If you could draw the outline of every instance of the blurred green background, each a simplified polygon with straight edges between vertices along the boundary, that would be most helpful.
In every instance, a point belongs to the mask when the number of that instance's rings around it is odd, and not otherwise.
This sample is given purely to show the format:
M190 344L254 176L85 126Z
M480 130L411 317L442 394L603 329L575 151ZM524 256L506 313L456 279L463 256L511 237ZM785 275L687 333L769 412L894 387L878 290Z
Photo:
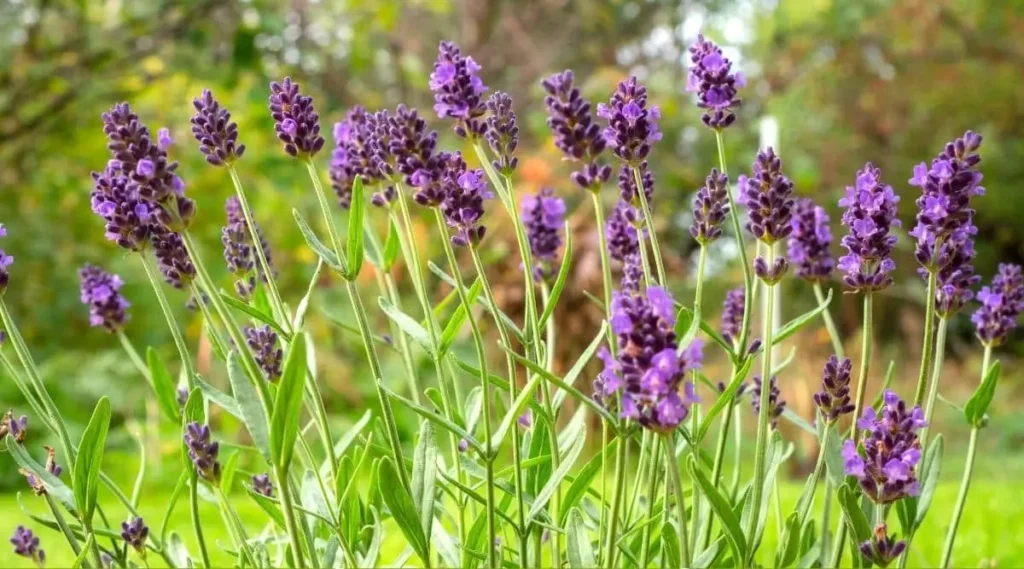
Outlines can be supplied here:
M685 86L688 46L700 31L714 37L749 78L738 122L725 134L731 177L747 170L761 140L774 139L799 192L830 208L836 242L842 234L836 202L865 161L875 162L900 196L904 228L911 226L917 189L906 184L914 164L934 157L944 143L969 128L982 133L986 196L977 199L978 270L988 282L998 262L1024 259L1024 200L1016 200L1024 173L1024 90L1019 87L1024 51L1024 3L1020 0L739 0L733 1L589 0L0 0L0 220L10 229L2 247L17 258L6 300L43 367L52 391L74 424L84 421L99 394L111 395L120 427L114 444L131 451L129 432L144 430L146 389L112 337L88 326L87 309L78 302L77 269L86 261L122 274L133 317L126 332L138 346L157 345L173 361L169 335L138 261L104 240L101 224L89 210L90 171L101 169L107 158L99 116L117 101L128 100L152 130L167 126L176 142L170 151L200 210L193 229L206 248L206 263L230 286L219 252L224 200L232 191L225 171L207 166L189 132L190 99L209 87L234 116L247 151L238 168L264 231L271 240L283 295L294 302L305 292L314 262L287 210L316 208L304 171L280 150L266 106L268 81L291 74L314 97L327 134L350 106L393 107L400 102L422 109L447 148L461 144L433 114L426 84L439 40L454 39L481 64L487 85L512 93L522 130L517 193L552 187L569 202L576 252L572 283L557 312L560 365L569 366L594 333L601 315L582 293L600 289L594 225L587 200L566 178L567 170L547 131L540 79L566 68L573 69L587 99L605 101L620 79L634 72L648 85L653 102L661 107L664 137L654 151L655 207L675 293L685 303L692 297L696 246L687 231L692 195L717 159L713 135L703 127ZM890 360L896 361L896 387L907 394L916 378L922 325L924 283L917 277L909 239L900 232L897 285L876 300L873 386ZM374 402L357 341L316 310L310 316L329 408L342 424ZM999 354L1007 374L982 446L989 457L1018 456L1024 440L1024 418L1013 410L1021 399L1018 334ZM812 386L830 349L824 331L814 328L788 342L801 349L780 383L792 409L810 417ZM968 317L970 308L952 321L942 395L962 403L976 385L980 356ZM502 304L515 315L522 293L507 221L492 214L486 253ZM962 563L1024 564L1024 542L1011 538L959 541ZM713 249L705 305L714 306L740 278L729 239ZM948 438L945 480L955 484L968 431L954 411L942 406L937 417ZM857 356L860 315L858 299L837 294L832 309L851 355ZM200 369L219 381L221 370L200 337L200 319L185 309L185 293L170 292L200 357ZM790 279L784 284L783 311L790 318L815 304L809 287ZM343 319L347 307L326 275L318 282L316 304ZM10 493L26 489L10 461L0 461L0 490ZM1020 481L1019 460L1000 459L994 487ZM968 505L968 522L990 507L994 516L1012 504L981 499ZM0 410L22 405L16 388L6 379L0 383ZM417 227L424 256L438 260L426 217ZM405 386L397 357L386 358L395 388ZM792 465L794 477L809 467L806 448ZM726 373L712 356L708 375ZM368 298L374 278L368 269L363 274ZM329 151L319 156L325 181ZM386 333L387 321L377 316L377 332ZM164 451L176 444L173 436L163 437ZM399 286L412 290L399 267ZM989 468L978 468L981 480L992 476Z

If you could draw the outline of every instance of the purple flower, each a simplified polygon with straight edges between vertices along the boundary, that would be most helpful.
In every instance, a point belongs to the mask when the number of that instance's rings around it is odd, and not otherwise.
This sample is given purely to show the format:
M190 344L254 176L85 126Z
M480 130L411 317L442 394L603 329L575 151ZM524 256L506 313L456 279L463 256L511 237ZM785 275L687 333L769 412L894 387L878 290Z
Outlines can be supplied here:
M157 136L158 145L160 149L166 151L174 142L172 137L168 128L165 127L158 129Z
M788 239L788 256L796 267L797 276L811 282L822 282L828 279L833 269L833 260L829 250L832 239L832 235L829 226L829 218L824 208L817 206L809 199L796 200L792 225L792 232Z
M13 415L13 411L9 410L0 417L0 439L4 438L9 434L17 444L23 444L27 432L27 417L23 415L15 420Z
M570 69L541 81L542 86L547 93L545 101L548 111L547 124L551 129L557 146L569 160L583 162L582 169L571 173L571 179L583 189L595 189L609 179L611 172L610 166L602 164L597 160L607 145L598 126L594 121L591 112L591 104L580 96L580 91L574 84L574 75Z
M456 118L455 133L462 138L475 138L483 134L487 129L487 123L480 119L486 112L482 96L488 89L478 74L481 68L471 57L463 57L458 46L452 42L442 41L439 46L439 53L430 77L429 86L434 95L435 104L434 109L439 118Z
M636 225L640 218L640 213L626 202L620 200L606 221L604 229L609 253L613 259L623 262L632 255L639 255L640 250L639 233Z
M648 156L652 144L660 140L662 135L658 128L658 121L660 117L659 107L651 105L648 109L646 88L633 76L619 84L607 105L599 103L596 115L607 120L609 125L601 132L605 141L615 155L631 166L637 166Z
M480 222L484 212L484 200L490 199L494 196L487 186L482 169L468 169L460 154L456 153L450 157L441 180L441 186L444 196L441 206L441 210L449 227L456 231L451 237L452 244L457 247L469 246L476 247L485 235L486 228Z
M80 298L82 303L90 307L90 326L102 326L110 332L115 332L121 329L128 320L126 310L130 305L120 293L123 282L119 276L107 272L87 263L79 272L80 284Z
M722 225L730 210L728 198L728 176L713 168L706 179L705 183L698 191L693 203L693 214L694 220L690 228L690 233L693 238L703 245L713 242L722 235Z
M1016 325L1018 317L1024 309L1024 277L1020 265L1010 264L1000 264L998 273L993 280L991 287L982 287L977 296L982 305L972 316L972 321L975 325L978 338L987 346L997 346L1003 343Z
M615 404L617 394L621 396L621 406L618 410L622 416L635 420L644 427L661 432L669 431L679 425L687 416L692 403L698 401L692 382L686 380L687 372L699 368L702 361L702 343L698 340L680 350L674 330L675 320L675 307L671 296L661 287L648 287L645 294L637 292L627 293L615 291L612 301L610 322L617 339L618 359L612 357L607 349L600 350L598 356L604 363L604 368L594 383L595 397L607 407Z
M276 136L284 143L284 150L290 155L297 158L313 157L323 147L324 139L320 134L319 116L314 109L312 97L300 95L299 84L292 81L290 77L285 77L282 82L270 82L269 110L275 123Z
M888 390L884 394L884 404L879 415L873 408L865 409L863 416L857 421L857 428L865 432L859 449L853 440L847 440L844 446L843 453L846 474L857 478L866 497L879 504L889 504L907 496L916 496L920 489L915 470L921 456L920 445L917 432L926 425L923 412L916 406L911 409L892 391Z
M750 385L746 382L742 382L739 386L734 394L733 399L734 401L738 401L742 399ZM724 382L718 381L715 387L720 394L724 394L729 385Z
M4 293L9 283L10 277L8 269L14 263L14 257L8 254L2 249L0 249L0 296ZM0 238L7 236L7 231L3 224L0 224Z
M19 525L12 536L9 541L13 546L16 555L31 559L38 567L43 567L45 563L45 552L40 546L40 542L39 538L35 536L31 530Z
M259 327L246 326L244 330L246 342L253 354L256 361L270 382L275 382L280 378L282 373L281 364L284 353L278 344L278 336L269 325Z
M639 292L644 278L642 263L639 252L629 254L622 260L622 268L621 289L625 292L632 293Z
M777 423L778 419L783 413L787 403L781 399L781 393L777 386L777 379L774 375L769 378L768 408L768 412L770 420L770 424L773 429L777 428ZM753 377L753 385L751 401L753 411L755 415L759 415L761 407L762 378L759 374Z
M737 96L737 89L746 85L745 78L741 72L732 73L732 62L723 56L722 51L714 42L705 39L703 35L698 35L698 39L689 49L692 66L688 73L687 90L698 94L698 107L705 110L701 118L705 125L718 131L728 127L735 121L734 109L743 103Z
M883 523L876 526L872 538L860 544L859 549L863 556L871 563L884 568L900 557L906 547L906 542L902 540L898 540L895 536L889 537L886 524Z
M225 207L227 218L227 225L222 228L222 244L224 248L224 256L229 272L237 278L235 288L239 297L246 300L250 298L256 287L257 275L262 282L267 282L268 278L262 265L257 262L257 255L253 248L251 233L237 196L231 196L226 200ZM257 224L256 231L264 257L269 265L273 262L269 245Z
M829 357L823 369L822 390L814 395L814 400L826 421L830 423L835 422L841 415L852 413L855 409L850 397L850 379L852 364L849 358L838 359L835 355Z
M105 221L105 235L107 239L130 251L141 251L147 246L159 206L143 199L139 193L139 186L122 173L116 160L113 160L103 172L96 172L92 174L94 185L91 195L92 210Z
M197 422L187 424L184 439L190 459L199 475L210 483L215 484L219 483L221 471L220 464L218 460L219 443L211 440L211 433L208 425L202 425Z
M792 231L792 217L794 204L793 193L793 184L782 171L782 162L772 147L759 151L752 167L751 177L740 175L738 181L740 195L738 200L748 208L747 229L758 239L770 245L789 236Z
M32 472L26 469L19 469L19 472L25 477L27 482L32 489L34 494L38 496L45 496L48 492L46 483ZM55 478L60 476L62 472L62 468L56 463L56 452L51 446L43 446L47 453L47 459L44 467L46 471Z
M269 476L270 475L265 473L260 475L253 475L251 479L252 487L253 491L261 495L268 497L273 497L273 486Z
M210 90L204 89L200 97L192 100L196 113L190 120L194 137L200 145L200 150L206 157L207 162L215 166L229 165L242 156L245 150L245 144L238 144L238 131L237 124L231 120L231 115L213 96Z
M512 99L507 93L495 92L486 102L486 107L490 114L486 120L488 127L486 133L486 138L491 148L498 157L493 163L494 169L506 175L510 174L517 167L518 159L514 154L518 145L519 130L515 113L512 108Z
M722 338L728 343L735 345L741 334L741 330L743 321L745 306L745 292L744 287L738 287L729 291L726 295L723 305L721 332Z
M182 238L178 233L163 230L159 233L154 233L151 238L158 267L168 284L177 289L183 289L189 286L196 275L196 269L184 245Z
M618 186L620 190L621 199L635 207L640 207L639 197L636 190L636 180L633 168L623 163L618 176ZM648 163L645 159L638 167L641 173L641 179L644 191L644 196L649 204L652 200L654 187L654 178L652 173L648 167Z
M348 111L344 119L334 125L333 132L335 144L330 163L329 172L333 188L338 198L340 206L347 210L350 206L354 181L357 176L362 176L365 183L372 183L378 180L379 170L371 167L373 153L371 115L362 106L355 106Z
M552 189L546 188L534 195L525 195L521 202L522 222L526 232L534 262L534 274L536 279L541 280L551 275L551 266L562 243L561 231L563 227L566 209L564 201L555 195Z
M121 527L121 538L138 552L143 555L145 554L145 547L146 541L149 535L149 529L142 517L137 516L128 522L122 522Z
M469 446L468 440L463 438L459 440L457 447L459 453L464 453L468 450Z
M857 174L855 186L846 188L846 196L839 201L840 206L845 208L841 223L849 228L849 233L841 239L841 244L849 253L839 259L838 267L845 272L843 281L853 292L867 292L881 290L891 285L893 280L890 274L896 267L890 255L898 238L890 232L892 227L900 227L901 223L896 217L899 197L895 195L891 186L882 183L879 169L868 163Z
M533 425L532 412L528 409L518 416L517 422L520 427L524 429L528 429Z

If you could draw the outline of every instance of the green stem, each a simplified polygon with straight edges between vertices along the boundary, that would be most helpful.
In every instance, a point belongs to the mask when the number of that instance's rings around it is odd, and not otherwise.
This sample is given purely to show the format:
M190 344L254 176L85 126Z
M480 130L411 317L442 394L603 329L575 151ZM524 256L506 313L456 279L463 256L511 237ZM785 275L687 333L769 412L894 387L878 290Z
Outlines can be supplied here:
M116 333L121 344L126 353L133 364L142 375L150 380L150 376L148 366L138 353L131 342L127 337L123 330L119 329Z
M749 321L751 313L751 307L753 284L753 279L743 238L736 201L733 195L731 187L727 187L727 194L730 211L730 219L739 252L745 290L744 301L744 312L739 341L739 351L744 351L749 331ZM719 157L719 163L722 174L728 175L726 162L723 135L720 130L716 130L716 141Z
M854 423L851 427L854 442L859 441L860 430L856 428L856 421L862 415L872 348L871 332L873 324L873 296L872 292L865 292L863 302L863 316L861 346L861 357L856 390L854 416Z
M658 453L662 450L661 437L658 437L654 444L652 465L648 472L646 486L647 506L646 517L649 522L644 525L642 533L641 558L639 568L644 569L648 567L651 526L653 525L652 521L654 517L654 504L656 500L658 483L657 477L658 469L653 466L657 461Z
M685 499L675 450L676 446L674 438L670 435L666 435L664 454L668 471L676 498L676 509L679 522L677 529L683 564L684 568L692 565L688 538Z
M166 320L174 342L179 353L180 361L186 373L189 391L195 386L195 369L189 351L165 294L155 268L148 258L143 253L139 257L151 283L162 311Z
M633 167L634 180L636 185L637 193L642 210L649 237L658 274L659 284L664 287L667 287L667 283L664 265L662 258L653 216L651 212L650 205L646 196L641 174L638 167Z
M201 518L199 514L198 481L198 476L194 469L191 475L190 492L190 514L193 527L197 542L203 562L203 566L207 568L212 567L209 556L202 527Z
M304 555L300 539L299 527L295 515L290 488L288 485L288 472L279 466L275 466L274 469L279 482L281 506L284 515L286 528L289 535L294 560L298 569L305 567L305 562ZM310 555L315 557L315 552L311 550Z
M420 387L414 359L409 344L407 335L399 328L395 334L398 348L401 353L404 367L405 366L408 380L411 398L418 404L420 403ZM395 281L390 273L384 273L384 291L388 300L392 305L401 310L401 298Z
M838 331L831 314L831 310L827 309L822 312L822 318L829 336L835 355L840 359L845 357L844 349L841 337ZM819 305L825 303L825 296L820 283L816 282L813 285L815 297Z
M81 547L73 532L67 523L60 510L48 493L43 495L54 517L56 522L69 544L76 557L81 553Z
M742 470L742 448L745 437L743 433L742 424L743 410L735 405L733 401L733 411L735 427L733 431L735 433L734 450L734 466L732 480L730 484L730 494L734 499L739 486L739 482Z
M919 436L922 448L925 448L926 443L930 428L929 426L932 420L935 404L937 398L941 371L944 361L944 356L948 324L948 318L940 316L937 328L937 336L935 346L935 354L933 362L933 367L927 402L924 410L926 424Z
M929 370L931 369L934 353L935 345L933 341L935 330L935 301L937 286L937 276L936 272L930 272L928 278L926 303L926 315L924 327L924 335L918 381L915 393L914 405L919 405L923 403Z
M728 436L733 416L733 409L736 399L734 396L722 413L719 437L716 447L712 469L712 484L717 487L720 479L724 464L724 457L728 440ZM701 550L706 549L710 543L713 520L709 515L701 531L703 538L701 541ZM729 377L734 377L737 372L737 367L734 363ZM739 463L735 466L739 469Z
M797 505L797 511L799 523L798 527L803 528L811 509L814 501L814 496L818 481L824 469L825 463L825 456L826 450L832 430L831 425L826 425L821 442L819 451L815 466L811 476L810 482L812 490L806 497L806 499Z
M608 531L604 555L600 564L605 567L615 567L615 558L621 501L624 488L627 451L625 450L629 442L625 432L621 427L625 426L625 421L621 419L620 424L619 439L620 443L616 450L616 460L611 508L609 515L607 527Z
M228 522L229 533L234 535L239 548L243 556L248 559L250 563L255 563L255 559L248 545L248 538L243 525L237 513L228 500L226 494L220 486L217 486L216 491L220 506Z

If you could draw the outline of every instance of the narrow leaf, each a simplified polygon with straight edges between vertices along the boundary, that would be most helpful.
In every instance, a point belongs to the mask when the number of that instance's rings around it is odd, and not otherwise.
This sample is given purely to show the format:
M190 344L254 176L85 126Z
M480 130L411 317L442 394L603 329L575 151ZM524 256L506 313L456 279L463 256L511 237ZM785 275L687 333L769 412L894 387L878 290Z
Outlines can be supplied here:
M158 406L163 414L175 424L180 418L180 410L176 400L176 385L164 362L152 347L148 347L146 355L150 375Z
M783 411L782 417L794 425L817 438L818 436L817 430L804 419L788 407L785 407Z
M420 518L415 505L405 486L401 481L395 465L390 457L385 457L381 462L378 474L380 488L385 489L382 493L384 501L397 525L414 550L426 564L430 562L428 541L422 529Z
M388 232L384 245L383 256L383 265L382 269L386 272L389 271L397 259L400 249L400 245L397 226L393 219L389 219Z
M216 387L208 383L199 377L195 377L195 382L198 389L201 393L203 398L214 403L233 416L239 419L244 420L241 410L236 400L231 396L223 392Z
M33 458L22 444L17 443L9 434L6 439L7 449L11 454L20 468L33 474L36 479L41 481L46 489L48 494L64 506L70 512L77 513L76 497L71 488L66 485Z
M270 425L270 435L269 439L272 459L275 465L286 472L291 460L299 428L306 373L306 341L304 335L297 335L290 344L273 409Z
M536 389L542 378L540 375L534 375L526 385L522 389L500 422L498 428L494 432L492 436L491 443L491 448L499 448L512 424L517 421L518 417L522 414L529 400L537 398Z
M662 525L661 532L662 548L669 567L682 567L683 565L681 554L681 545L678 538L678 531L674 523L667 521ZM649 523L653 523L652 519Z
M858 498L861 493L857 490L853 490L849 485L845 484L839 488L839 502L843 512L845 521L856 543L861 543L871 538L871 527L858 502Z
M419 511L421 527L425 537L429 542L433 525L433 519L437 470L437 446L432 423L428 421L421 422L419 438L414 454L412 484L412 497Z
M446 355L451 346L462 327L467 317L467 310L465 305L460 303L452 316L445 326L440 339L440 344L438 352L442 357ZM467 299L471 305L475 301L482 289L482 281L478 278L469 289L467 293Z
M301 215L299 211L293 208L292 213L298 227L310 249L329 266L340 273L345 273L345 269L339 261L336 254L319 239L314 232Z
M111 412L109 400L104 396L98 401L91 418L79 442L78 454L75 461L73 493L83 522L88 528L97 504L98 489L105 445L110 423Z
M993 399L997 383L999 378L1001 365L997 359L988 369L985 374L984 379L964 407L964 415L968 423L973 427L979 428L984 426L984 421L985 415Z
M223 301L233 308L249 316L255 320L269 326L286 341L290 341L291 335L283 329L280 325L270 314L239 300L233 296L221 290L220 295Z
M772 345L776 345L794 334L807 324L816 318L828 307L832 297L832 291L830 288L825 299L815 308L789 321L774 334L772 340Z
M304 325L306 316L312 295L320 278L324 264L322 259L318 259L317 265L307 287L307 291L300 301L296 308L292 326L295 331L301 331Z
M227 368L229 380L238 410L256 447L267 461L271 460L268 420L258 392L252 382L245 374L241 366L237 352L233 349L228 356Z
M882 388L881 388L872 404L872 408L877 409L881 408L885 391L889 389L893 380L895 369L895 361L891 360L890 359L886 372Z
M361 270L364 257L364 246L363 242L364 236L363 221L365 213L365 193L361 176L356 176L353 184L351 205L349 209L347 248L347 254L348 266L346 270L346 277L350 280L355 279Z
M396 307L383 297L379 297L378 302L380 307L399 327L404 332L425 350L429 354L433 356L436 352L433 347L427 330L414 319L409 316Z
M95 534L90 533L87 537L85 543L83 544L79 553L73 562L71 566L72 569L79 569L84 565L93 547L95 539Z
M255 492L252 488L247 486L246 489L249 495L257 504L270 518L279 529L286 530L286 525L282 511L277 500L267 497L262 494Z
M790 566L796 559L799 553L799 549L801 534L800 520L797 512L793 512L785 521L785 528L782 540L782 549L777 552L777 560L776 567L783 568Z
M725 537L720 537L707 546L709 547L695 557L692 564L694 569L705 569L713 564L718 555ZM681 563L673 566L680 567Z
M843 484L845 480L845 475L844 462L841 452L842 447L841 438L836 426L830 426L832 432L825 440L826 447L823 452L825 452L825 460L828 478L834 488L837 488Z
M567 531L567 547L570 567L574 569L590 569L598 567L593 547L582 516L579 510L574 508L569 515L569 525Z
M564 227L565 243L562 262L558 273L540 317L538 321L538 329L543 330L548 321L552 316L555 308L565 286L570 272L572 257L572 241L570 227L567 220Z
M944 447L943 434L938 434L931 441L924 456L923 465L920 475L921 484L914 523L915 529L920 527L923 522L932 501L939 479Z
M707 432L711 427L716 416L729 406L737 391L744 381L753 363L754 358L747 358L745 362L733 377L723 393L720 394L714 404L709 408L700 425L696 439L699 441L703 440Z
M728 501L697 466L691 456L687 462L687 468L691 477L701 488L721 523L735 560L745 559L747 543L741 528Z
M386 388L382 388L389 397L407 407L415 413L454 434L467 440L468 444L480 453L485 454L485 450L481 444L470 434L463 428L451 422L441 415L417 404L412 401L401 396Z
M564 494L560 505L559 524L564 526L569 513L582 499L590 489L592 482L602 466L602 458L613 453L619 439L616 438L594 455L590 459L577 474L570 486Z
M562 481L574 464L583 448L586 439L585 432L585 414L577 413L573 420L575 424L577 421L582 428L581 435L576 437L564 455L560 457L561 461L558 467L536 497L528 513L527 522L531 521L542 511L546 508L547 503L559 488Z

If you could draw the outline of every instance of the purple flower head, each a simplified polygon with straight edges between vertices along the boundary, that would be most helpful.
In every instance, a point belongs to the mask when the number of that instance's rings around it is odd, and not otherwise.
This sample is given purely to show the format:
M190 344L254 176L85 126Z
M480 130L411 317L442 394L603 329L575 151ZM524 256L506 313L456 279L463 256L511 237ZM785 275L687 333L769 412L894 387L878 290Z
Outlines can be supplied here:
M839 419L842 415L852 413L855 409L850 397L850 379L852 364L849 358L838 359L835 355L829 357L823 369L822 390L814 395L814 400L826 421L832 423Z
M782 171L782 162L771 146L759 152L752 166L752 173L750 177L742 175L738 177L739 193L739 201L746 206L748 213L746 228L758 239L770 245L789 236L792 230L792 217L794 204L793 193L793 183Z
M623 262L632 255L639 255L640 250L639 233L636 226L640 216L639 212L626 202L620 200L606 221L604 229L609 253L613 259Z
M312 97L300 94L299 84L292 81L290 77L285 77L283 82L270 82L269 110L275 123L275 130L287 153L295 158L305 158L315 156L324 145L324 139L320 134L319 116L314 109Z
M253 247L251 232L245 218L240 202L236 196L231 196L226 200L225 207L227 223L222 229L221 241L224 248L224 257L229 272L236 277L235 289L239 297L247 301L255 290L258 275L260 281L266 283L268 278L262 265L257 262L257 254ZM265 238L257 224L256 231L264 257L272 269L272 259L269 243Z
M916 496L920 487L916 475L916 467L921 457L920 444L917 432L927 424L920 408L916 406L911 409L892 391L887 390L884 394L884 404L879 414L873 409L867 408L855 427L865 432L859 449L851 439L846 441L843 453L846 474L857 478L865 496L879 504L889 504L909 495Z
M860 551L870 564L876 565L880 567L887 567L894 561L900 557L906 547L906 542L902 540L898 540L895 536L891 537L888 535L886 523L875 526L872 538L863 542L859 546Z
M145 555L145 545L149 535L149 529L142 517L136 516L130 521L121 523L121 538L139 553Z
M444 197L441 206L441 210L449 227L455 231L450 240L457 247L469 246L474 247L478 245L485 235L486 227L480 223L484 213L484 200L490 199L494 196L487 186L482 169L468 169L460 154L456 153L450 156L440 182Z
M486 134L486 138L491 148L498 157L493 163L494 169L506 175L510 174L517 167L518 159L514 155L518 145L519 129L515 113L512 108L512 98L506 93L494 92L486 102L486 107L490 114L486 120L488 126Z
M5 292L10 280L9 267L14 263L14 257L8 254L2 249L0 249L0 296ZM0 238L7 236L7 231L3 224L0 224Z
M672 298L662 287L648 287L645 293L634 292L630 293L617 292L613 295L610 322L617 339L618 358L613 358L607 349L602 349L597 356L604 362L604 369L594 383L596 398L608 407L615 404L617 394L621 394L620 415L637 421L646 428L661 432L669 431L677 426L688 416L690 405L698 400L692 382L686 380L687 372L699 368L702 361L702 343L698 340L680 350L674 330L675 320L675 307Z
M976 255L973 238L977 231L973 223L968 222L964 227L965 237L951 237L940 246L937 258L939 265L937 273L936 310L942 317L947 317L957 312L974 298L973 288L980 284L981 276L974 274L973 260Z
M108 273L99 268L87 263L79 272L80 284L80 298L82 303L90 307L90 326L102 326L110 332L115 332L123 327L128 319L126 310L130 305L119 292L123 284L120 277L114 274Z
M618 186L620 190L621 199L635 207L640 207L640 201L636 189L636 178L632 167L622 164L618 177ZM654 178L652 173L648 167L648 163L645 159L638 167L641 173L641 179L645 197L648 203L652 202L654 186Z
M439 46L439 53L430 77L429 86L434 95L435 104L434 109L439 118L456 118L454 130L457 135L463 138L476 138L485 133L488 125L481 118L486 111L482 96L488 89L478 74L481 68L471 57L463 57L458 46L452 42L442 41Z
M188 450L188 455L198 474L207 481L216 485L220 481L221 468L218 459L219 443L211 440L211 433L208 425L202 425L196 421L186 425L184 440Z
M997 346L1003 343L1016 325L1018 317L1024 309L1024 277L1020 265L1010 264L1000 264L998 274L994 277L991 287L982 287L977 296L982 305L972 316L978 338L987 346Z
M34 494L38 496L43 496L48 493L47 484L32 472L26 469L19 469L19 472L25 477L27 482L32 489ZM43 446L47 453L47 459L44 467L46 471L55 478L59 477L62 473L62 469L56 462L56 452L51 446Z
M213 96L211 90L205 89L199 98L192 99L196 114L190 119L193 136L200 145L200 150L205 156L208 163L215 166L229 165L244 154L245 144L238 144L238 131L237 124L231 120L231 115Z
M829 248L833 238L829 226L829 218L824 208L817 206L809 199L796 200L792 225L792 232L788 239L788 255L795 267L797 276L811 282L822 282L828 279L833 269L833 261Z
M389 122L388 151L397 171L404 177L404 181L409 185L413 185L412 177L421 169L431 167L430 163L434 158L437 142L437 132L427 128L426 121L419 115L418 111L400 104Z
M781 393L777 386L777 379L774 375L769 378L768 411L771 426L773 429L777 428L778 419L783 413L787 403L781 399ZM751 402L754 414L759 416L761 407L762 378L759 374L753 377L753 384Z
M766 283L771 285L779 282L785 275L788 270L789 262L785 257L781 256L776 257L770 266L763 257L759 256L754 259L754 272L756 276Z
M120 171L120 168L114 159L103 172L96 172L92 174L94 185L90 195L93 212L105 221L105 235L107 239L130 251L141 251L147 246L159 206L145 200L139 195L139 187Z
M23 444L27 431L27 417L23 415L18 418L14 418L13 411L9 410L0 417L0 439L4 438L9 434L17 444Z
M594 122L590 103L581 97L580 91L574 84L574 76L572 71L566 70L542 81L542 86L546 92L545 103L548 110L547 124L551 129L557 146L569 160L580 162L584 165L581 170L574 171L571 175L572 180L583 189L595 189L609 179L612 168L599 162L598 158L607 145L598 124Z
M723 305L721 332L723 339L727 342L734 345L740 337L745 307L745 292L744 287L738 287L729 291L726 295Z
M901 226L900 220L896 218L898 199L891 186L882 183L880 170L868 162L857 174L856 184L846 188L846 196L839 201L839 205L845 208L841 223L849 229L849 233L842 238L841 244L848 253L839 259L838 267L845 272L843 283L854 292L867 292L881 290L891 285L893 280L890 274L896 267L890 255L898 238L891 233L891 228Z
M334 125L335 146L330 163L330 175L333 187L342 207L346 209L350 206L353 185L357 176L362 178L364 183L369 186L384 180L385 158L381 153L381 144L388 144L379 140L381 134L386 132L386 126L380 124L389 121L385 110L380 113L368 113L362 106L355 106L346 113L345 119Z
M273 382L277 381L281 376L282 371L281 364L284 353L278 343L278 336L269 325L260 327L254 327L248 326L244 328L246 342L252 352L257 363L265 375L268 381Z
M165 127L158 129L157 138L158 145L160 149L166 151L169 147L173 145L174 141L172 137L168 128Z
M152 239L154 254L157 260L158 267L168 284L177 289L183 289L188 287L196 275L196 269L184 245L182 238L178 233L162 230L162 232L153 234Z
M622 262L622 270L621 287L622 291L629 293L634 293L639 292L644 278L642 263L639 253L631 253L624 258Z
M30 559L39 567L43 567L45 563L45 552L40 546L40 542L39 538L35 536L31 530L19 525L12 536L9 541L13 546L15 554Z
M265 473L260 475L252 475L251 482L253 491L261 495L268 497L273 497L273 486L269 476L270 475Z
M534 276L538 281L551 276L553 262L562 242L561 231L563 227L566 208L564 201L555 195L553 189L545 188L536 194L524 196L521 203L522 221L526 232L534 262Z
M730 211L728 196L728 176L713 168L706 179L705 183L698 191L693 203L693 214L694 220L690 228L690 233L693 238L703 245L713 242L722 235L722 225Z
M737 401L741 400L750 386L747 382L742 382L737 389L733 397L733 401ZM718 381L715 387L719 394L724 394L729 385L724 382Z
M738 107L743 103L737 96L737 89L746 85L745 78L741 72L732 73L732 62L723 56L722 51L714 42L705 39L703 35L698 35L698 39L689 49L692 66L688 73L687 90L698 94L698 107L705 110L701 118L705 125L716 130L721 130L731 125L735 120L734 108Z
M619 84L607 105L599 103L596 115L608 121L608 126L603 130L602 135L614 154L630 166L637 166L648 156L652 144L660 140L662 135L658 128L658 122L660 118L660 110L656 105L648 107L646 88L633 76Z

